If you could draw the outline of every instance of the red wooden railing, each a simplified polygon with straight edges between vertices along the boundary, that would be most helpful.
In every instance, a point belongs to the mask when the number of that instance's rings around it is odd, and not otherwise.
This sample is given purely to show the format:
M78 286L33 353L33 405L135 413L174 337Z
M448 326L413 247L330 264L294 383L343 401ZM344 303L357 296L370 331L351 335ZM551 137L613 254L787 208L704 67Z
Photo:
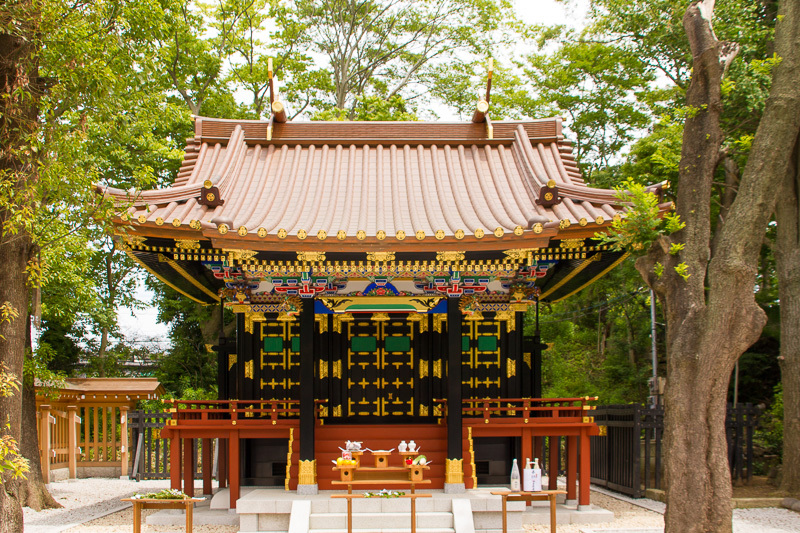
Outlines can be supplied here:
M172 418L167 424L174 426L184 426L205 425L214 421L230 421L232 425L252 423L262 425L265 419L270 421L272 425L279 425L280 421L297 420L300 415L299 400L274 400L165 400L174 406L167 411L172 413ZM315 400L315 419L319 423L323 407L327 400Z
M599 398L586 396L578 398L504 398L466 399L462 400L462 416L466 419L482 418L484 423L521 421L525 423L542 423L551 424L555 422L564 423L583 423L592 421L589 413L597 407L587 404Z

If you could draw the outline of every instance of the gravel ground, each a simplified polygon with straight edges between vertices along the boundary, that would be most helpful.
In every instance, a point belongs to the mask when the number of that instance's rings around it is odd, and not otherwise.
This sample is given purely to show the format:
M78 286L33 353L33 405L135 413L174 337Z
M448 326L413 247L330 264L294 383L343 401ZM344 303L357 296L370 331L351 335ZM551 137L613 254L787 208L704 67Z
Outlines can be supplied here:
M52 483L48 486L52 495L64 507L59 509L49 509L38 512L30 508L24 507L25 533L56 533L61 531L91 531L85 525L70 530L71 527L124 508L130 505L119 500L137 493L152 492L169 487L169 480L153 480L140 482L116 479L100 478L90 478ZM117 518L118 524L127 524L127 527L118 531L130 531L132 520L131 510L127 509L127 518ZM124 515L125 511L100 519L105 520L118 515ZM117 529L93 529L92 531L117 531ZM199 483L196 487L201 488L203 483ZM195 531L203 531L196 527Z
M76 527L64 530L65 533L131 533L133 520L132 507L88 522ZM148 509L142 511L142 533L167 532L184 532L184 526L146 526L146 516L158 511ZM194 524L192 529L194 533L237 533L239 528L235 526L205 525L198 525Z
M570 524L558 525L557 529L558 533L578 533L588 528L597 530L627 528L663 528L664 524L663 516L657 512L651 511L610 496L592 491L591 496L591 504L613 512L615 517L614 522L589 525L583 524ZM527 525L525 531L532 533L550 533L550 525Z
M132 526L132 509L118 500L138 492L150 492L169 487L169 480L139 482L114 479L93 478L54 483L49 486L54 498L65 507L38 512L25 507L25 533L130 533ZM592 525L567 524L558 526L558 533L578 533L588 529L600 531L610 529L643 528L663 528L663 517L661 513L650 509L660 510L664 505L650 500L635 500L639 505L633 504L630 499L613 497L603 492L592 491L592 504L614 512L614 522ZM734 533L800 533L800 514L786 509L767 508L763 509L734 509ZM225 526L197 525L193 528L196 533L236 533L239 527ZM142 526L147 533L183 531L180 526ZM528 533L549 533L549 526L531 525L525 527ZM155 511L145 509L143 517Z

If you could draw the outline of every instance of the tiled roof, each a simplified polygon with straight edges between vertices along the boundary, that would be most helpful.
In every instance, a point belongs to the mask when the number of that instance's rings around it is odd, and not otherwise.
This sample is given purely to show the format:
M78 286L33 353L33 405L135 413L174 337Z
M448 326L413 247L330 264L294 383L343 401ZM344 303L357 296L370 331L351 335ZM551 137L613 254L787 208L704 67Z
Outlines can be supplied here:
M270 138L266 121L221 120L197 117L194 138L188 140L184 162L174 184L166 189L139 192L127 213L136 233L180 238L245 239L249 249L268 249L275 244L341 246L390 243L397 249L459 241L460 248L469 248L468 243L501 249L515 246L514 240L543 233L549 237L570 227L583 229L587 237L622 211L613 191L587 187L582 180L568 143L562 138L561 119L493 123L493 139L488 139L486 124L403 122L315 122L275 124ZM109 188L104 191L122 203L129 200L129 192ZM559 203L539 205L542 194L554 190ZM207 192L213 195L212 205L201 205Z

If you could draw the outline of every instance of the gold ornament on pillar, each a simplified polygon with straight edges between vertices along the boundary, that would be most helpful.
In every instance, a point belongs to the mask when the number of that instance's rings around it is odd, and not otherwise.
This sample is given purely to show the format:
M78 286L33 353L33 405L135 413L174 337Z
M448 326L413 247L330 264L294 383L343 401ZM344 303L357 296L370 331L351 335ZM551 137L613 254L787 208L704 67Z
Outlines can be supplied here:
M316 460L300 460L299 464L298 485L313 485L317 483L316 479Z
M463 459L445 459L446 473L445 483L450 484L459 484L463 483Z

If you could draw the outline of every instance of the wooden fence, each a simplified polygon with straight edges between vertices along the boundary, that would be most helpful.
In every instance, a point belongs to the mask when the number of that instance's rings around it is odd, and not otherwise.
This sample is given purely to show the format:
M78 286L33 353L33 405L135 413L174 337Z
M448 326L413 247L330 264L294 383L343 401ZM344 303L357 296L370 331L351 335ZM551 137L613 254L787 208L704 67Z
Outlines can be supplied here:
M639 404L598 406L594 414L596 424L607 427L607 436L591 437L591 471L592 483L639 498L644 496L647 489L662 489L662 449L664 412L662 407L650 408ZM735 408L729 404L726 422L726 435L728 443L728 456L732 479L737 480L751 480L753 473L753 434L758 423L760 410L750 404L738 404Z
M129 475L138 481L145 479L170 479L170 460L169 439L161 438L161 430L173 416L169 412L149 412L137 410L129 413L133 457ZM202 478L202 461L198 460L202 457L202 439L195 439L194 462L195 478ZM212 439L212 456L214 456L217 448L216 441Z
M128 424L127 419L128 407L97 403L92 404L69 405L60 410L48 404L40 405L37 412L39 427L39 445L44 483L50 482L51 471L60 468L68 468L70 478L76 478L78 467L119 467L121 474L127 470L128 456Z

